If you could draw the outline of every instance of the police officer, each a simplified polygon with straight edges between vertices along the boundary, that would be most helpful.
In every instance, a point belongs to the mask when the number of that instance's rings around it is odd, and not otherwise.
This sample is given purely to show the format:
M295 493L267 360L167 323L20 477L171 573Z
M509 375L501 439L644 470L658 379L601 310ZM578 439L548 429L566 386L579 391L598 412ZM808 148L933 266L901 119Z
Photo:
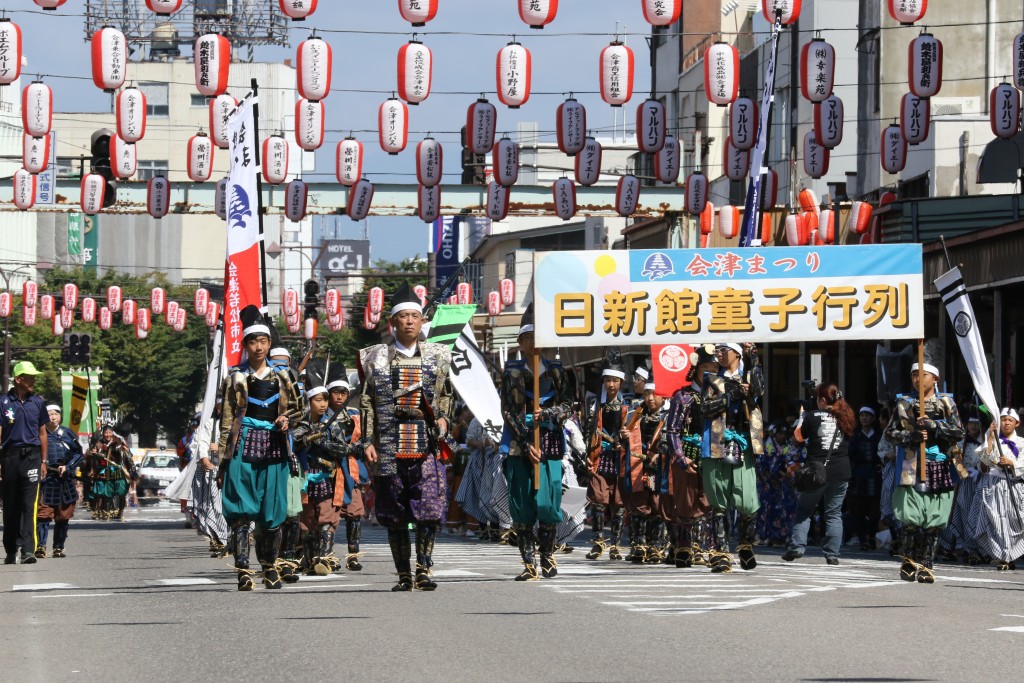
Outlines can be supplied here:
M49 419L45 400L33 392L36 376L41 374L30 361L21 361L14 366L14 386L0 398L0 474L2 484L5 564L14 564L20 547L22 564L36 563L34 552L37 546L36 529L36 508L40 481L46 475L41 454L47 451L47 436L46 425Z

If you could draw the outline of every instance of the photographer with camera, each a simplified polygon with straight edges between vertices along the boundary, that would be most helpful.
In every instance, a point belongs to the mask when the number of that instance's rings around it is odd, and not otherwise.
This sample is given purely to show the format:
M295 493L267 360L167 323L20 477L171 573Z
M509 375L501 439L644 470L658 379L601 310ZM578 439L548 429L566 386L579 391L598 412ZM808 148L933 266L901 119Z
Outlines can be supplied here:
M843 532L842 519L842 507L851 475L851 470L848 452L849 439L856 426L856 417L837 386L832 383L818 385L813 391L813 398L817 406L815 410L804 412L794 434L797 441L807 445L807 459L796 474L796 486L799 493L796 515L788 549L781 559L791 561L803 557L811 518L820 501L824 500L825 512L825 538L822 548L828 565L838 565Z

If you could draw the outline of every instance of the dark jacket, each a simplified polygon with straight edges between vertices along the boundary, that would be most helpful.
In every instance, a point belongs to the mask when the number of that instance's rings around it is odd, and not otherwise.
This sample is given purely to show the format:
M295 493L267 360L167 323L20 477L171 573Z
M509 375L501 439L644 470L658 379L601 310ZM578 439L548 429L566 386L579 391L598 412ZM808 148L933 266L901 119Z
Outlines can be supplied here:
M849 439L839 428L837 422L830 412L821 409L803 413L800 431L806 445L808 460L815 459L824 461L828 455L829 448L834 437L835 445L827 467L828 482L847 481L851 478L851 467L848 453Z

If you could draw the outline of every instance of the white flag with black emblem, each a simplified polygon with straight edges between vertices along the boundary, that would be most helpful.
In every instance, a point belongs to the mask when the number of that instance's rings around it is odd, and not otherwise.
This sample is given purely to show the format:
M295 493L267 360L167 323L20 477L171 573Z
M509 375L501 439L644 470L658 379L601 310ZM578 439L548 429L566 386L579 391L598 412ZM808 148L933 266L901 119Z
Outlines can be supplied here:
M977 395L992 417L998 419L1000 409L993 387L991 377L985 355L984 345L980 333L969 296L958 268L954 267L934 281L948 313Z

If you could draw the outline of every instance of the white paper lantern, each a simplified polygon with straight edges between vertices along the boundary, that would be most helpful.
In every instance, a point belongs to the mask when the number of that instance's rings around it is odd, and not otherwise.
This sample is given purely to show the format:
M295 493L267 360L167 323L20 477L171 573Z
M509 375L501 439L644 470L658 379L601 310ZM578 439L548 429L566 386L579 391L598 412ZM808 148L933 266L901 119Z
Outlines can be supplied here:
M173 325L177 318L180 306L176 301L169 301L165 309L165 323L169 325Z
M300 222L306 217L308 200L308 186L302 179L295 179L288 183L285 194L285 215L288 220L294 222Z
M356 139L349 137L338 143L336 154L336 176L339 183L344 186L351 186L362 177L363 157L363 144Z
M786 217L785 226L786 241L789 246L801 246L805 244L806 238L805 239L802 223L802 217L796 214L791 214Z
M13 176L13 201L17 208L23 211L27 210L33 207L36 200L37 188L37 181L36 176L23 168L15 169Z
M421 284L413 286L413 291L415 295L419 298L421 306L425 308L427 304L427 300L428 292L427 287Z
M564 177L555 180L552 186L553 198L555 213L563 220L571 220L575 215L577 210L576 187L572 180Z
M814 130L818 144L830 150L840 145L843 139L844 123L844 106L842 100L834 94L822 101L814 104Z
M346 212L353 221L360 221L365 219L368 214L371 207L374 191L374 187L372 183L365 179L361 179L349 188L347 199Z
M113 319L113 315L109 308L104 306L99 309L98 316L98 325L101 330L105 331L111 328Z
M685 210L692 216L698 216L702 214L708 203L708 180L706 175L699 171L690 174L686 181L685 190Z
M210 100L209 111L210 135L217 147L224 149L228 149L230 145L230 140L227 128L227 117L237 106L237 100L226 92Z
M492 317L499 315L502 311L501 296L499 292L495 291L488 292L487 305L488 315Z
M284 138L278 135L273 135L263 139L261 160L263 180L272 185L279 185L287 180L289 164L289 144Z
M293 289L285 289L283 295L282 309L285 316L290 317L297 315L299 310L299 299L298 292Z
M207 182L212 174L214 154L214 146L211 139L205 133L201 132L189 138L187 146L187 166L189 178L195 183Z
M560 151L564 154L574 156L583 148L586 137L586 108L574 98L570 98L558 106L556 117L557 140Z
M617 185L615 204L616 210L619 215L624 217L633 215L637 209L639 201L641 185L639 180L636 176L630 175L621 176Z
M861 235L865 234L869 229L873 212L873 207L868 202L854 201L851 205L847 229Z
M499 51L497 58L497 90L499 100L511 109L516 109L527 102L531 93L532 60L530 51L519 43L511 42Z
M601 171L603 149L601 144L595 138L587 137L583 149L576 155L574 169L576 183L583 186L591 186L599 180Z
M927 8L927 0L888 0L888 10L891 17L896 21L909 26L923 18Z
M637 108L637 144L640 151L646 153L656 153L664 144L666 133L666 114L664 104L657 100L648 99Z
M506 307L514 305L515 301L515 290L514 281L509 278L503 278L499 284L499 289L501 296L502 305Z
M328 316L337 316L340 310L340 294L337 289L329 288L324 293L324 307L325 311Z
M615 108L621 106L631 99L634 81L635 59L633 51L621 42L615 41L603 49L600 56L599 69L601 95L603 100Z
M137 339L145 339L151 329L151 319L152 313L148 310L144 308L139 308L136 314L135 323L135 333Z
M226 37L215 34L207 34L199 37L195 42L194 49L195 82L198 92L207 97L215 97L222 94L226 91L228 84L229 69L231 61L231 46L229 41Z
M682 153L682 147L680 141L672 135L666 135L664 146L655 154L654 165L655 175L658 181L665 183L677 183L681 168L680 164Z
M193 297L194 311L197 316L204 316L210 301L210 291L204 288L197 288L194 293Z
M807 132L804 137L803 146L803 164L805 174L816 179L823 177L828 171L830 156L829 150L818 144L814 130Z
M123 324L130 325L134 325L136 320L136 316L138 308L137 302L133 300L129 299L123 301L121 309Z
M22 324L26 327L32 327L36 324L37 312L35 306L23 306L22 311Z
M457 303L461 305L465 305L472 304L474 301L472 284L466 282L459 282L456 288Z
M128 60L128 45L124 33L108 25L93 33L91 40L92 74L94 84L99 88L107 92L113 92L122 86L126 78L126 68Z
M179 333L185 330L187 323L187 312L182 308L178 310L175 320L172 325L172 331Z
M146 131L147 115L147 103L145 95L139 88L129 87L119 92L116 98L115 110L116 114L116 127L118 136L128 143L136 143L144 137Z
M22 63L22 33L20 27L6 16L0 19L0 45L4 45L8 48L0 52L0 85L8 85L20 78Z
M990 95L990 123L993 134L1000 138L1008 139L1014 136L1020 129L1020 121L1021 101L1020 92L1014 87L1006 83L1001 83L992 89Z
M50 136L48 135L41 137L33 137L27 134L23 134L23 168L33 174L41 173L47 169L50 155Z
M297 86L300 97L312 101L324 100L330 94L332 75L332 48L326 41L315 37L311 37L298 45L296 63Z
M427 187L437 186L441 181L443 172L443 149L440 143L432 137L427 137L417 145L416 164L417 179L420 185Z
M367 305L371 313L379 315L383 311L384 301L384 296L383 289L379 287L374 287L369 290L367 297Z
M38 284L32 280L27 280L23 283L22 298L22 302L25 307L34 307L37 305L39 297L38 290Z
M739 150L732 143L730 137L727 137L723 149L723 166L725 175L732 181L740 181L746 178L750 168L750 154L749 150Z
M520 156L520 146L506 136L495 143L492 153L492 162L495 181L500 185L506 187L514 185L518 179Z
M769 23L774 24L776 20L776 13L781 14L781 22L784 27L795 23L799 16L801 8L801 0L762 0L762 14Z
M82 320L87 323L91 323L95 322L97 307L95 299L90 297L85 297L82 301Z
M79 290L77 285L73 283L67 283L62 287L63 307L67 309L73 310L77 307Z
M813 102L820 102L832 95L834 85L835 59L835 50L833 46L823 39L815 38L803 46L801 54L800 73L800 81L802 97Z
M114 176L122 181L132 177L135 173L137 164L136 145L127 143L115 134L110 139L109 146L111 169Z
M405 149L408 139L408 107L403 101L391 97L380 106L378 116L378 122L379 140L381 148L390 155L396 155Z
M432 77L432 53L428 47L417 41L411 41L400 48L398 55L398 93L400 98L413 105L417 105L428 98L431 89Z
M52 334L55 336L60 336L64 334L66 327L63 323L63 313L56 315L52 317Z
M909 88L912 94L922 98L928 98L938 93L941 88L943 51L941 42L931 34L923 33L910 42L908 53Z
M13 295L9 292L5 291L5 292L0 293L0 318L7 318L11 315L13 308Z
M216 215L222 220L226 220L227 214L227 188L228 178L222 178L215 184L214 210Z
M167 302L166 297L166 291L160 287L155 287L151 289L150 298L150 311L155 315L159 315L163 314Z
M826 245L833 244L835 239L834 212L830 209L826 209L821 211L818 222L818 227L816 231L815 245Z
M436 16L438 5L438 0L399 0L399 10L403 18L407 21L411 23L413 27L420 27L424 26Z
M719 230L721 235L726 239L733 239L738 235L741 223L740 224L739 207L725 205L719 209Z
M739 97L729 106L729 134L732 139L732 144L739 150L744 151L752 149L756 143L759 120L758 119L758 106L750 97Z
M112 285L107 288L106 296L107 308L113 312L120 312L122 305L122 290L120 286Z
M668 26L678 21L682 10L682 0L642 0L642 9L645 20L653 26Z
M545 25L549 24L555 19L558 9L558 0L518 0L520 19L532 29L543 29Z
M212 301L208 305L205 317L205 321L208 327L215 328L220 320L220 304Z
M54 10L63 5L67 0L34 0L35 4L45 10Z
M495 138L497 112L496 107L483 97L470 105L467 111L466 134L465 145L475 154L485 154L491 151L494 144Z
M911 145L917 145L927 139L930 133L930 100L926 98L919 98L910 93L906 93L901 97L900 118L899 129L905 143Z
M286 318L286 323L289 333L294 334L298 333L301 326L301 316L296 314L295 316ZM214 327L208 323L210 327Z
M320 148L323 142L324 136L325 107L323 102L301 99L296 102L295 109L295 135L297 144L305 151L314 151Z
M1019 89L1024 89L1024 32L1017 34L1014 39L1011 60L1012 64L1014 85Z
M159 15L166 16L172 14L180 9L183 0L146 0L147 7L153 12ZM288 0L289 4L297 4L302 0Z
M80 185L80 204L82 211L88 215L96 215L103 207L103 203L106 186L106 180L103 176L93 173L88 173L83 176Z
M737 99L739 80L739 55L736 47L720 41L712 44L706 49L704 58L705 80L705 93L709 101L719 106L727 106Z
M318 0L279 0L280 10L293 21L303 21L316 11Z
M45 294L39 297L39 318L46 320L50 320L53 318L55 310L55 301L53 295Z
M486 214L493 221L502 221L507 217L509 204L510 192L508 187L502 185L497 182L492 181L488 186Z
M51 129L53 108L52 93L50 87L41 81L34 81L25 87L22 92L22 120L24 132L34 137L42 137L48 135Z
M418 193L417 214L421 220L427 223L432 223L440 217L441 185L426 186L420 185L418 189Z
M899 125L889 125L883 131L881 137L881 147L880 156L882 169L886 172L893 174L901 172L905 166L907 153L907 140L903 137Z

